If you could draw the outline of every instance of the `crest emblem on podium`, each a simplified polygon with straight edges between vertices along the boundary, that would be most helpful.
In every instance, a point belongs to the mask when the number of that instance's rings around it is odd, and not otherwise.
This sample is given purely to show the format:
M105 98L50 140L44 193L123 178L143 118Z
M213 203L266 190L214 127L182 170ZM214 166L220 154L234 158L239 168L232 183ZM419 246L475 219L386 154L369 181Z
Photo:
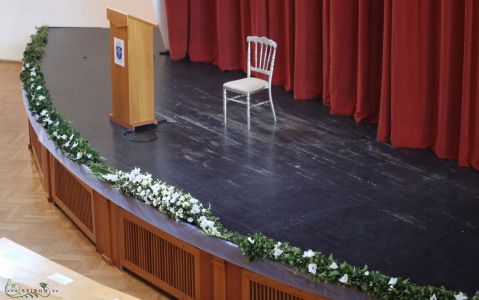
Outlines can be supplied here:
M119 65L123 67L125 66L125 61L124 54L125 56L124 45L124 40L114 37L114 41L113 54L115 64Z
M116 55L118 60L121 60L123 55L123 50L120 46L116 46Z

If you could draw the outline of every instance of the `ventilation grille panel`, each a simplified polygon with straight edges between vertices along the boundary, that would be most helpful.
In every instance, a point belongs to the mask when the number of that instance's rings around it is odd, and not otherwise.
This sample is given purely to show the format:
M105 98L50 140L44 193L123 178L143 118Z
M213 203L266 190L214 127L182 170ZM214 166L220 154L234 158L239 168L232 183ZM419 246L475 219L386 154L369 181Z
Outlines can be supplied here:
M160 280L160 281L187 296L195 299L195 256L165 239L155 234L133 222L125 218L124 221L124 230L125 258L126 260Z

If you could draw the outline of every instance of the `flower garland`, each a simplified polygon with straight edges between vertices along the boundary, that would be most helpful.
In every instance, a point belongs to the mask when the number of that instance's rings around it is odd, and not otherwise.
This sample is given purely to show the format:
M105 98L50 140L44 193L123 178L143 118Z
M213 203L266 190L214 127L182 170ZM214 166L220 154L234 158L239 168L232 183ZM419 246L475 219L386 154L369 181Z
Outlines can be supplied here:
M50 94L45 85L45 80L39 64L47 41L48 29L45 27L39 27L35 35L32 35L31 40L24 51L23 66L23 70L20 75L31 113L38 123L40 123L47 132L49 136L64 153L71 159L80 164L84 164L91 166L101 163L103 160L95 149L92 148L85 139L81 137L78 131L73 127L71 123L63 118L58 112L53 105Z
M130 172L125 172L114 169L111 173L100 175L103 179L111 184L126 195L131 196L157 209L169 217L177 221L183 221L197 225L208 235L223 238L227 238L226 231L216 217L211 214L210 208L205 208L201 202L190 195L175 187L153 178L151 174L147 173L142 173L138 167Z
M305 251L286 242L280 242L257 233L248 236L230 231L223 226L218 218L212 214L210 207L206 207L198 200L178 188L153 178L151 174L143 172L137 168L128 172L113 169L107 166L103 158L88 143L70 123L61 116L55 108L45 84L45 80L40 68L40 63L47 41L48 31L47 27L39 27L26 47L23 60L23 70L20 76L30 110L34 118L43 126L50 138L62 152L75 162L88 166L99 179L110 183L121 192L157 209L176 221L183 221L198 226L208 235L224 239L238 245L242 253L251 261L260 258L278 262L310 275L312 281L335 283L348 287L352 287L381 299L430 299L479 300L479 291L469 298L466 294L449 290L443 287L421 286L412 283L405 279L388 276L376 271L368 270L367 266L358 268L343 262L336 261L332 255L327 256L318 251L309 250Z

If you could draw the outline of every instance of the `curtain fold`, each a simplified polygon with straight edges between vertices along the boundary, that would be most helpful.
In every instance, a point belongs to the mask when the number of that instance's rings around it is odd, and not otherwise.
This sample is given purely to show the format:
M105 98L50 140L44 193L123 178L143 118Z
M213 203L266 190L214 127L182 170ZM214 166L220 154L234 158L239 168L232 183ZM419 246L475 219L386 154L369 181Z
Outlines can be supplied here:
M167 22L169 35L168 35L170 47L170 55L172 59L176 60L183 59L186 55L188 49L189 6L188 7L189 0L165 0L167 16Z
M475 0L466 0L465 11L464 54L462 96L462 101L460 126L461 130L460 134L459 151L459 155L458 159L461 166L472 166L479 170L479 74L479 60L478 56L479 50L479 3Z
M323 104L329 107L332 114L352 116L358 123L378 123L377 140L390 141L395 147L430 148L441 158L458 159L460 166L472 166L479 170L479 108L478 101L479 6L477 0L220 0L166 0L170 38L171 59L182 59L188 54L191 60L215 63L221 70L246 69L246 36L251 35L267 36L278 43L273 84L282 86L288 91L292 91L295 99L322 97Z

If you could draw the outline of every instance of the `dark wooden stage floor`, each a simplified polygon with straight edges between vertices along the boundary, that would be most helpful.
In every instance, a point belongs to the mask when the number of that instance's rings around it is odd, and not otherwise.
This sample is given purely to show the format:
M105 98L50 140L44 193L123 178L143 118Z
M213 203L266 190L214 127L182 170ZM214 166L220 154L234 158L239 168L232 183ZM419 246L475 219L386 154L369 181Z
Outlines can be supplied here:
M276 87L273 92L278 118L277 124L273 126L270 108L266 106L253 111L251 132L247 133L245 106L229 104L229 123L225 129L222 119L222 82L243 77L241 72L222 72L211 64L174 62L167 57L155 56L156 95L156 110L172 121L156 127L157 140L150 143L136 143L126 140L122 135L125 130L107 121L111 106L111 92L108 29L51 29L43 69L56 106L107 160L110 165L125 170L140 167L162 180L180 187L204 202L210 202L214 211L228 228L245 233L258 231L301 247L317 249L359 266L366 264L387 274L409 278L415 283L436 285L471 292L479 288L479 171L458 168L456 162L437 159L429 150L398 149L375 140L376 126L354 124L352 118L332 116L319 100L302 102L293 100L291 94Z

